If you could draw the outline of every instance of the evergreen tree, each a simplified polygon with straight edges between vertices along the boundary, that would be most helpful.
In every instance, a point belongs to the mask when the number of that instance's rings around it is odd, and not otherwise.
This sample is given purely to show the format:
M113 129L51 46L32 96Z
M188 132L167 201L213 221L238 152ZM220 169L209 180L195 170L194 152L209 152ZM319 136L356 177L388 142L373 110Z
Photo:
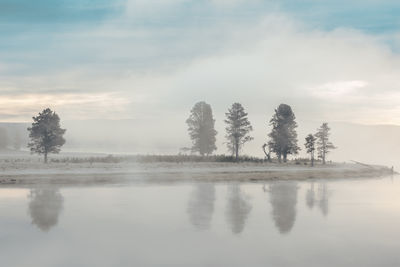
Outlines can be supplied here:
M66 130L60 128L60 119L58 115L50 109L48 108L41 112L37 117L33 117L33 121L32 126L28 128L30 141L28 145L32 153L43 154L45 163L47 163L47 158L49 153L59 153L61 147L65 142L63 136Z
M322 159L322 163L325 164L326 162L326 156L330 151L331 150L337 148L329 141L330 129L327 123L323 123L320 128L317 129L317 133L315 135L317 139L317 145L318 157Z
M281 162L282 158L285 163L287 160L287 155L292 154L297 154L300 149L297 145L297 134L296 130L297 124L295 121L295 116L290 106L285 104L280 104L278 108L275 111L275 113L270 121L270 125L272 126L272 130L269 136L271 139L268 144L272 151L277 155L279 162Z
M314 166L314 161L315 143L316 139L314 135L310 134L305 138L306 141L305 146L307 150L307 153L309 153L311 158L311 166Z
M195 104L191 111L189 118L185 121L188 125L188 129L190 137L192 141L192 152L199 152L203 156L212 154L212 152L217 149L215 144L217 132L214 128L215 121L213 117L212 110L210 105L203 101Z
M235 157L236 161L238 160L239 152L243 145L247 142L253 139L249 134L253 129L247 117L248 113L246 113L243 107L240 103L235 103L229 108L227 113L225 113L226 117L225 123L227 124L226 131L227 144L228 148L232 153Z

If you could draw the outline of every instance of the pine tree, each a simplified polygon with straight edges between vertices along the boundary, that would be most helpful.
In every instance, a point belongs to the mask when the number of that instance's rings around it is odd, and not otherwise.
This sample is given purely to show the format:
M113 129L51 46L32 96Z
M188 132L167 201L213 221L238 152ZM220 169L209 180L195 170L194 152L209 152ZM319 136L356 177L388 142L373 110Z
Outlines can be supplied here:
M29 133L30 141L28 145L32 153L43 154L44 156L44 162L47 163L47 158L49 153L59 153L61 147L65 142L63 136L66 130L60 128L60 119L58 115L50 109L48 108L41 112L37 117L33 117L33 121L32 126L28 128Z
M272 151L277 155L279 162L281 162L283 156L283 161L286 162L287 160L287 155L292 154L297 154L300 149L297 145L297 134L296 130L297 124L295 121L295 116L290 106L285 104L280 104L278 108L275 111L275 113L270 121L270 125L272 126L272 130L269 136L271 139L268 144Z
M236 161L238 160L239 152L245 143L253 139L249 134L253 129L247 117L248 113L246 113L243 107L240 103L235 103L229 108L227 113L225 113L226 117L225 123L227 124L226 131L227 144L228 148L232 153L235 157Z
M314 166L314 161L315 143L316 139L314 135L310 134L305 138L306 141L305 146L307 150L307 153L309 153L311 158L311 166Z
M215 121L213 117L212 110L210 105L203 101L195 104L191 111L189 118L185 121L188 125L188 129L190 137L192 141L192 152L199 152L201 156L213 154L211 153L217 149L215 144L216 140L217 131L214 129Z
M317 145L318 157L322 159L322 163L325 164L326 162L326 156L332 149L336 149L336 147L329 141L330 129L328 125L328 123L323 123L320 128L317 129L317 133L315 135L317 139Z

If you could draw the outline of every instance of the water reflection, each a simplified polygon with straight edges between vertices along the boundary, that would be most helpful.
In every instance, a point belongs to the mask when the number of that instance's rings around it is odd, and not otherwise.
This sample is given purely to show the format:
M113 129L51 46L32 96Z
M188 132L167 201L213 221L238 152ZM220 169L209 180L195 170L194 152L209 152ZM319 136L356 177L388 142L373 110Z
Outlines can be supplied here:
M248 196L242 192L239 184L233 184L228 186L228 194L227 201L228 199L226 214L227 221L230 226L233 233L238 234L242 232L245 226L246 221L250 212L252 208L248 200Z
M306 196L306 203L307 205L311 210L314 206L315 202L315 198L314 183L312 182L309 189L307 189Z
M272 208L272 215L275 225L282 234L290 232L294 224L296 217L297 191L298 191L297 182L282 181L280 182L275 182L270 184L269 189L270 197L270 201Z
M204 183L196 184L193 190L189 199L187 212L190 220L191 224L200 230L205 230L210 228L211 221L214 210L215 194L215 188L213 184Z
M329 197L328 188L326 183L322 183L318 185L318 205L321 211L324 216L328 216L327 215L329 211Z
M63 203L64 199L58 189L52 188L43 188L41 189L31 189L28 197L30 200L29 204L28 209L29 214L32 220L32 224L37 226L41 230L47 232L58 223L58 218L63 208Z
M311 210L314 206L316 202L317 204L319 209L324 216L327 216L329 212L329 197L330 193L329 192L327 183L323 182L324 183L319 183L317 189L317 195L315 192L314 187L314 183L312 182L309 189L307 189L306 196L306 203L307 205Z

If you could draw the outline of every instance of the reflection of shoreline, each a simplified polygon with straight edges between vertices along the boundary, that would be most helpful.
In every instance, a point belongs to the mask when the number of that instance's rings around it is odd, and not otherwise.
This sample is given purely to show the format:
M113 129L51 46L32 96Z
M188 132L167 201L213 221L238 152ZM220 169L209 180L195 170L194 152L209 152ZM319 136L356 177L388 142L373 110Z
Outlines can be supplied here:
M187 213L188 213L191 224L200 230L206 230L210 228L211 221L214 210L214 204L216 196L215 195L215 188L214 184L208 183L200 183L195 185L189 199L188 204Z
M252 208L248 200L246 195L242 192L239 184L232 184L234 185L229 185L228 190L227 205L226 216L228 224L230 224L232 232L235 234L238 234L242 232L244 228L249 214Z
M30 216L32 220L32 224L37 226L41 230L47 232L58 223L58 218L63 208L63 203L64 199L58 189L50 188L43 188L41 189L31 189L28 197L30 200L28 207L28 211Z
M281 234L289 233L293 227L296 217L297 192L298 188L296 182L288 181L278 181L270 184L269 189L270 201L272 208L272 215L275 225Z

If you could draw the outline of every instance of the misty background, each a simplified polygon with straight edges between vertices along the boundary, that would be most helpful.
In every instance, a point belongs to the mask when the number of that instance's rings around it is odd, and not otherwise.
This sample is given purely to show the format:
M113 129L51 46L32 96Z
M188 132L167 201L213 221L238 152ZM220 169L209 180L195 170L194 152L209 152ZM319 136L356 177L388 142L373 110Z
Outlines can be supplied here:
M169 127L168 121L156 123L159 128L151 126L153 122L140 122L133 120L86 120L82 121L61 121L61 126L67 129L65 137L67 141L62 151L68 152L122 154L179 154L181 148L191 146L191 142L187 132L187 127L183 120L179 128ZM327 155L329 160L340 162L354 160L368 163L399 167L398 159L400 154L400 126L390 125L365 125L341 122L330 123L332 135L331 140L338 148ZM245 145L242 154L264 157L261 146L267 139L270 128L265 122L261 129L255 125L253 133L254 139ZM21 151L27 151L28 133L26 129L31 124L27 123L0 123L0 128L6 129L8 134L8 146L9 150L13 149L15 134L19 132L21 139ZM319 122L299 122L298 133L298 143L302 150L297 156L292 156L288 158L303 157L309 157L304 148L304 138L309 133L315 133L320 124ZM217 149L216 154L229 154L226 144L224 124L222 120L217 117L216 128L218 132L217 139ZM163 129L162 134L158 134L159 129Z
M218 154L226 153L224 115L231 103L240 102L249 114L249 119L253 126L255 139L244 147L243 154L263 157L261 146L267 141L268 123L276 107L281 103L290 104L297 118L300 156L306 157L303 147L305 135L312 133L324 122L328 122L332 130L331 140L338 148L327 158L338 161L356 160L364 162L396 166L399 158L400 93L399 89L400 65L400 25L397 20L400 4L396 1L337 1L333 4L325 1L310 1L210 0L193 1L181 0L55 1L3 0L0 5L0 127L6 128L11 141L19 131L24 142L22 149L26 149L27 130L32 117L48 106L59 114L62 127L67 129L64 151L147 154L174 154L191 145L185 122L193 105L199 101L205 101L212 106L216 122Z

